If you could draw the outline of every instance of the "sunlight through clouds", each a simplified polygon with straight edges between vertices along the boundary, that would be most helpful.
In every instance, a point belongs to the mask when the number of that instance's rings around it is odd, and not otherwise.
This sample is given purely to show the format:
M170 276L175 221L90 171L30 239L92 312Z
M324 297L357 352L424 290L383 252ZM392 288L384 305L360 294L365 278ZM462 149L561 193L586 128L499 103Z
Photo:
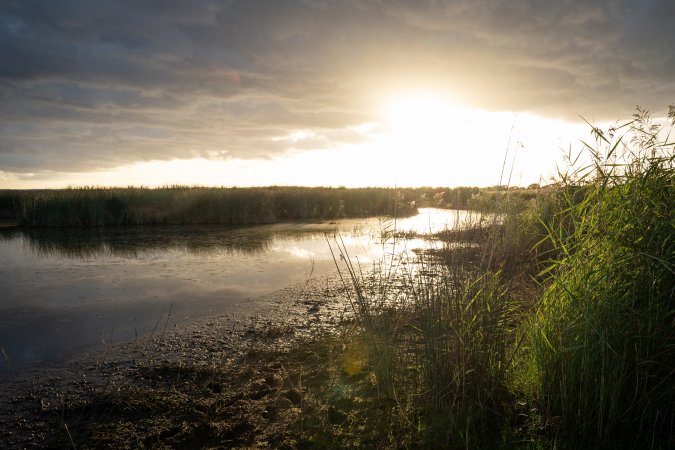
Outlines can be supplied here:
M139 185L151 187L169 185L243 186L281 185L326 186L486 186L499 184L503 163L506 171L502 184L510 175L512 184L525 185L546 181L555 172L555 163L562 164L562 156L571 148L579 148L580 140L588 138L588 126L543 118L534 115L484 111L470 108L461 109L441 103L412 102L383 116L381 123L368 123L357 127L363 135L363 142L354 144L339 144L327 149L321 147L288 151L285 155L266 159L227 159L213 160L201 158L141 162L94 172L50 173L49 180L39 174L29 178L2 174L3 184L11 188L54 187L93 185ZM318 134L306 131L295 131L286 136L291 148L300 141L315 139Z
M0 187L40 188L83 184L232 184L236 179L247 185L287 183L339 185L450 184L490 185L498 183L504 158L516 162L513 181L534 182L550 173L560 154L589 132L580 115L593 122L629 118L636 103L659 115L673 97L675 33L669 32L675 10L669 1L604 0L597 2L528 2L516 5L482 0L447 2L378 1L374 2L281 2L274 0L215 2L208 0L160 3L73 0L65 3L7 0L0 10Z

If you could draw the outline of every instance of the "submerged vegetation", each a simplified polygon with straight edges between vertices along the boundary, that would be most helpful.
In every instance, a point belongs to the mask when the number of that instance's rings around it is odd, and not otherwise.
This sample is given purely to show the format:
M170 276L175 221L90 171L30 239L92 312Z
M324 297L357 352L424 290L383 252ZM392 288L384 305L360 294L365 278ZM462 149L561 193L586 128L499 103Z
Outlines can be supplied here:
M263 359L278 369L267 384L279 384L286 375L287 386L279 388L267 386L257 418L284 410L283 431L270 425L261 435L251 425L242 430L218 427L218 421L242 411L229 409L220 392L200 392L196 408L208 411L186 426L186 415L177 414L172 426L178 430L162 441L161 429L151 436L152 445L168 445L187 429L199 431L199 444L257 446L256 433L285 448L610 448L673 449L675 440L675 144L651 123L647 111L639 110L631 123L605 131L593 127L596 145L587 145L581 158L570 158L570 169L561 172L555 187L537 190L537 195L523 197L522 192L498 189L500 201L486 210L501 212L467 230L437 234L437 249L404 259L385 251L382 261L370 268L351 258L338 235L330 243L353 316L332 334L316 337L294 349L253 355L259 366ZM87 405L87 422L70 422L77 433L62 442L86 446L94 445L86 432L105 428L107 443L125 434L111 422L96 422L95 405ZM148 415L167 417L164 407L173 408L164 396L161 404L150 402ZM129 403L164 391L149 391L114 405L115 411L133 406ZM393 229L382 232L389 245L400 245ZM344 199L345 205L365 203ZM289 202L286 211L299 211ZM182 388L172 385L173 394Z

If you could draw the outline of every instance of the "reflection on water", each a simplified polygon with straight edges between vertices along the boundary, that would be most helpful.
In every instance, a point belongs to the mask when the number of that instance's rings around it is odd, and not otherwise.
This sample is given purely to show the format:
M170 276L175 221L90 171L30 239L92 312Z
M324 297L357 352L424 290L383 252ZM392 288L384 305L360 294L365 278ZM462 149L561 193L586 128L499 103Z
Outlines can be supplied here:
M105 342L123 342L151 332L160 317L173 304L172 323L183 323L228 312L254 313L260 306L249 300L304 280L310 273L319 277L334 270L334 263L326 239L337 230L344 241L350 254L364 264L378 260L385 249L381 241L382 232L394 226L394 220L341 220L335 223L265 225L252 227L231 228L218 226L164 226L127 228L3 230L0 234L0 283L3 293L0 297L0 343L17 368L48 362L58 363L84 350L93 349ZM420 215L395 222L396 230L422 233L455 226L466 213L430 209L420 211ZM398 251L429 246L423 239L412 239L397 247Z
M471 225L477 224L481 220L494 220L494 215L483 215L475 211L459 210L444 210L432 208L420 208L419 214L411 217L397 220L395 226L397 231L406 232L413 232L421 234L434 234L449 229L465 228Z
M272 226L264 226L257 228L231 228L219 226L177 226L155 227L140 226L131 228L69 229L37 229L24 231L19 234L30 251L41 256L57 255L69 258L89 259L104 256L111 256L130 259L137 258L150 253L165 252L187 252L195 254L216 252L229 253L259 253L267 250L272 239L283 239L285 235L303 239L311 238L311 235L292 230L274 230Z
M477 220L477 212L423 208L417 216L401 219L388 219L342 220L338 222L308 223L289 223L248 227L233 227L208 225L166 226L155 226L83 228L42 228L23 230L6 230L0 234L0 240L21 240L28 251L39 256L56 256L85 260L105 256L133 259L155 252L186 252L194 254L219 253L253 254L267 251L272 243L323 240L326 233L338 232L376 241L389 232L414 232L420 234L431 234L447 229L460 228Z

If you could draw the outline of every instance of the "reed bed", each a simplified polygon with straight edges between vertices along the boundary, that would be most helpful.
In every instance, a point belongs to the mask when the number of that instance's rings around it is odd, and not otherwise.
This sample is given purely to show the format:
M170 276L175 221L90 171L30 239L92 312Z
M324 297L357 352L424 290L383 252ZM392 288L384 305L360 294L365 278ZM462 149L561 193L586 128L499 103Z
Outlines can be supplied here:
M385 244L384 256L372 267L364 267L352 259L338 236L331 244L355 316L361 331L357 339L363 343L377 398L392 405L391 425L407 430L408 446L459 448L471 447L498 439L502 417L506 380L514 355L513 335L516 325L517 301L510 297L507 281L499 270L494 272L478 266L474 260L466 258L464 253L441 250L447 258L440 260L438 252L413 255L394 256L396 246L405 244L397 241L394 237Z
M264 188L214 188L177 186L153 189L145 188L73 188L60 190L0 191L0 209L13 211L20 227L91 227L116 225L171 224L218 224L239 225L260 224L291 220L330 220L347 217L362 217L380 215L410 215L416 210L399 190L383 188L345 189L339 188L268 187Z
M592 164L572 171L563 176L572 186L562 191L563 206L549 229L548 240L559 256L548 263L549 285L535 314L527 323L527 356L530 393L541 402L545 417L567 441L579 447L670 448L674 444L675 366L674 320L675 316L675 172L673 143L656 140L658 129L646 125L649 118L638 113L632 126L633 146L625 147L621 139L611 140L608 135L596 130L601 150L591 149Z
M168 186L161 188L128 187L124 188L83 187L49 190L0 190L0 225L17 223L24 227L93 227L113 225L172 224L219 224L242 225L273 223L292 220L331 220L339 218L387 215L403 217L414 213L417 207L435 207L459 209L499 210L507 193L502 186L487 188L464 187L450 188L333 188L283 187L223 188ZM542 190L536 186L528 188L511 188L508 198L524 201L539 196Z
M501 204L502 222L478 221L472 229L444 233L445 238L465 239L469 245L448 243L432 252L401 259L389 252L370 269L351 259L338 237L332 244L359 328L371 375L379 399L392 407L388 432L405 437L404 446L441 448L673 448L675 444L675 303L675 143L663 139L645 111L639 110L631 123L605 132L592 128L598 142L584 148L590 164L561 172L555 187L525 201L505 195Z

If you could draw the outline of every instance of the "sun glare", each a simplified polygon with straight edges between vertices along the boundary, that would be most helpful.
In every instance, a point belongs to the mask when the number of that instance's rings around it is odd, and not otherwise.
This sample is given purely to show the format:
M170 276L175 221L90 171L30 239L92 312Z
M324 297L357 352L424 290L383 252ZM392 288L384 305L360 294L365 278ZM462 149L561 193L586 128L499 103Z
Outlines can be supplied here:
M425 91L414 91L394 95L382 102L380 110L381 119L378 140L373 145L379 149L379 154L388 165L387 170L396 177L399 184L422 185L487 185L501 183L502 164L507 160L509 167L509 175L513 174L512 182L529 184L537 181L556 157L560 149L568 146L572 135L580 135L572 124L545 119L525 113L487 111L465 105L443 92Z
M475 122L475 111L462 105L445 94L431 92L414 92L394 96L389 101L385 102L382 109L383 123L386 132L392 139L392 144L407 152L432 152L437 155L439 150L448 150L449 146L458 143L459 131L470 122Z
M428 173L433 172L434 167L461 164L466 155L465 150L470 144L466 137L480 126L481 118L480 111L466 107L441 93L429 92L413 92L396 95L384 102L381 108L382 126L381 131L383 139L382 143L387 149L390 155L401 161L405 161L409 169L425 160L427 167L414 167ZM428 166L431 161L432 167Z
M385 118L390 125L415 132L420 132L433 130L439 126L443 125L446 121L460 114L462 107L456 103L439 94L425 93L414 93L397 96L385 103L383 110Z
M80 173L39 173L21 176L0 171L0 182L12 188L60 187L86 185L132 185L159 186L173 184L227 186L281 185L384 186L430 186L491 185L510 181L521 186L538 181L565 148L584 134L584 126L543 118L525 113L487 111L465 105L439 91L408 91L390 96L379 104L379 117L348 129L360 137L359 142L339 142L325 149L320 143L332 141L323 129L288 130L287 134L272 140L288 148L287 152L268 159L227 159L223 160L189 159L138 162L103 171ZM317 147L296 149L306 141L316 141ZM503 179L505 163L507 177Z

